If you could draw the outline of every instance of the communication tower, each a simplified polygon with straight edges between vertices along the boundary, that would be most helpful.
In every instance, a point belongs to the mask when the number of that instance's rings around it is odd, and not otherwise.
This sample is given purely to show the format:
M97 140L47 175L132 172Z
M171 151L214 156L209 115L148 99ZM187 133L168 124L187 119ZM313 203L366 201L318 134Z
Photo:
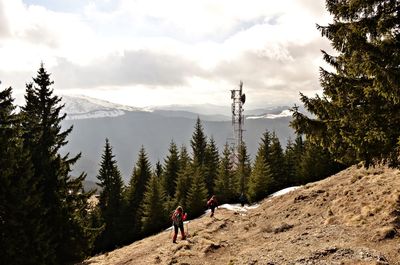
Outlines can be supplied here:
M243 88L243 83L241 80L239 84L239 89L231 90L232 108L232 122L234 138L234 144L233 148L234 152L233 160L237 166L240 148L243 142L243 130L244 132L243 125L244 125L243 104L245 103L246 97L242 90Z

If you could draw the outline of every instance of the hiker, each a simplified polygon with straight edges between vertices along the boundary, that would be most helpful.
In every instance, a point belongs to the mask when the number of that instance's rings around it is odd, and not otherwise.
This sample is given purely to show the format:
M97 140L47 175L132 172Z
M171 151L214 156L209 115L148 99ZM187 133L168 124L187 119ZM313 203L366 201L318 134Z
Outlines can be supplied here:
M184 230L184 226L183 221L185 221L187 217L187 213L183 213L183 208L180 206L178 206L171 216L171 218L173 222L174 230L173 243L176 243L176 241L178 233L178 228L179 228L181 232L181 237L183 241L186 238Z
M239 198L239 200L241 204L242 207L244 207L244 203L245 204L247 200L246 197L243 192L242 192Z
M214 211L217 206L218 208L218 203L216 198L215 195L211 195L213 196L208 200L207 205L211 210L211 214L210 217L213 217L214 215Z

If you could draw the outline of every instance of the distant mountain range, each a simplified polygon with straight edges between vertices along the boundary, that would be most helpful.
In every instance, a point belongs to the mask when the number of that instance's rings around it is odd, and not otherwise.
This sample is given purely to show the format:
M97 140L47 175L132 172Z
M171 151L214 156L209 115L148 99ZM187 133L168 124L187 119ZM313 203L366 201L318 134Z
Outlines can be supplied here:
M200 116L206 136L214 138L221 153L225 143L233 142L233 131L229 107L222 107L210 105L184 106L153 107L149 108L137 108L120 105L101 100L81 96L77 97L63 96L64 110L67 114L67 118L62 124L66 128L72 125L74 129L69 136L69 142L61 152L71 152L71 156L82 151L82 157L74 167L74 174L78 174L83 171L87 172L89 181L95 181L105 142L105 138L109 138L115 156L122 174L125 181L129 179L140 148L144 146L153 167L158 160L163 163L172 139L179 146L184 144L191 153L190 140L193 133L196 119ZM294 131L289 126L291 115L287 105L273 108L245 111L244 136L248 151L252 158L256 153L262 135L266 130L275 131L279 138L284 148L289 137L294 138Z

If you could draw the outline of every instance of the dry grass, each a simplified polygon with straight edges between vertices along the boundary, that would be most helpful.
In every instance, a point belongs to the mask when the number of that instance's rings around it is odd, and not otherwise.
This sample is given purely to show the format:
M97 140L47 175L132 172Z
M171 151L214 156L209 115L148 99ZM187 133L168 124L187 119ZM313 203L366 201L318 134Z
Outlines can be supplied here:
M215 218L204 216L189 223L190 238L175 244L171 243L170 232L163 232L107 254L94 257L84 262L84 264L191 264L236 264L289 264L293 265L310 264L395 264L400 264L400 239L398 233L400 226L400 171L381 167L368 169L354 166L320 182L312 183L283 196L265 199L259 207L246 213L236 213L223 209L217 210Z

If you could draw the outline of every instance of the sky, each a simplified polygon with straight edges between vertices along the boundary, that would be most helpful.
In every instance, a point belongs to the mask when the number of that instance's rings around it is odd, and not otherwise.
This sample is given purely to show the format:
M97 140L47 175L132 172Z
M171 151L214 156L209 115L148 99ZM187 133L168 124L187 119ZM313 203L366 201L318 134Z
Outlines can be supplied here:
M55 93L63 95L79 94L137 107L200 104L231 105L230 90L238 88L239 82L243 81L247 108L259 108L281 105L292 105L299 102L299 92L311 96L320 92L319 77L319 67L324 66L320 50L330 50L329 42L323 38L316 28L316 24L326 25L331 19L322 0L241 0L28 0L0 0L0 89L12 86L16 96L24 94L26 83L31 82L42 62L53 80Z

